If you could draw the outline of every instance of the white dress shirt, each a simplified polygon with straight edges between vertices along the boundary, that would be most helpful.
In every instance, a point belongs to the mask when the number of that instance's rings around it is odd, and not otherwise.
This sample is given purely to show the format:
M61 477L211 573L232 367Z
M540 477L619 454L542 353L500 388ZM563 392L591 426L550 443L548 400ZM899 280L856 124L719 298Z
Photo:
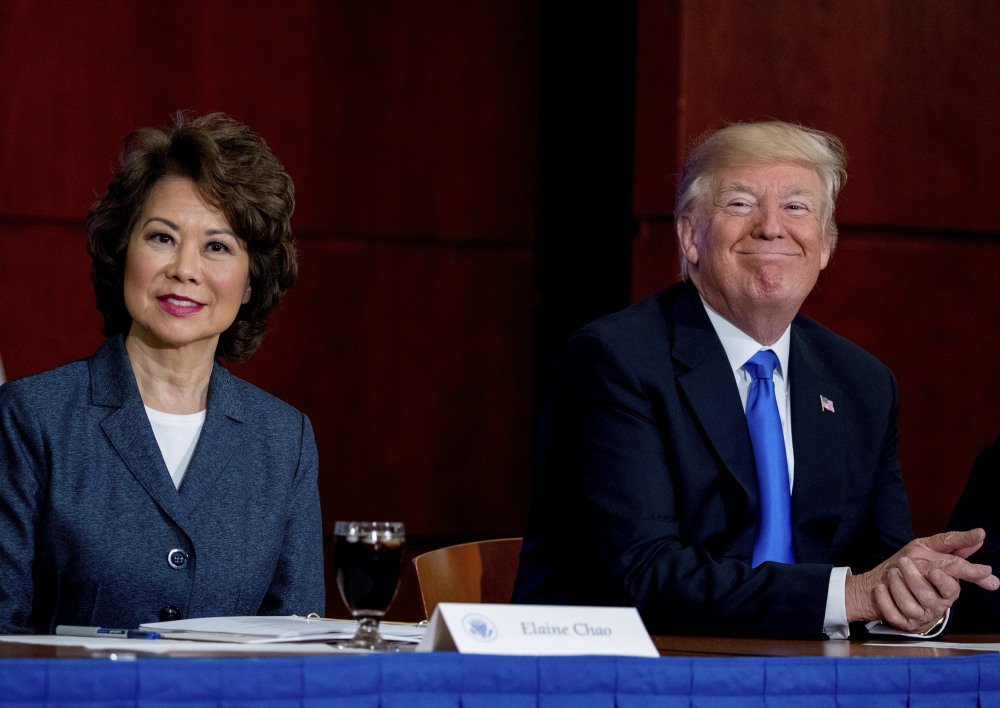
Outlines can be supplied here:
M773 374L775 397L781 422L789 477L790 494L794 486L794 453L792 440L790 395L791 373L789 369L790 325L773 345L767 346L760 344L717 312L702 299L703 304L711 322L722 344L734 374L744 411L746 410L749 389L752 379L743 366L757 351L768 349L774 350L779 362ZM823 628L829 638L848 638L849 632L846 610L846 578L851 569L845 567L835 567L830 576Z

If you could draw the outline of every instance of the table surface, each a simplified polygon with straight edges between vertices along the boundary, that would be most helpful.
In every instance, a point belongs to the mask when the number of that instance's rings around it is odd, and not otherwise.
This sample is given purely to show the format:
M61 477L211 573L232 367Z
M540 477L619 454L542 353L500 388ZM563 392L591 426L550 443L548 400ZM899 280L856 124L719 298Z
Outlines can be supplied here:
M890 637L875 639L870 638L843 640L812 640L671 636L654 636L652 641L662 656L709 657L732 657L736 656L775 657L813 656L842 658L847 657L864 657L895 656L916 657L955 656L984 653L980 651L965 649L937 648L913 646L914 642ZM1000 635L946 635L941 641L955 644L974 643L989 643L1000 644Z
M838 658L853 657L929 657L983 654L983 652L961 649L917 647L904 640L885 639L886 646L870 645L871 639L831 640L801 640L746 638L673 636L654 636L652 641L662 656L700 657L830 657ZM4 642L0 642L0 658L107 658L109 652L69 646L50 646ZM1000 643L1000 635L946 635L944 641L951 643ZM185 650L165 655L181 657L220 657L226 654ZM254 655L242 653L231 655L246 658ZM281 654L269 653L265 656L285 656ZM148 656L166 656L163 654L151 654ZM412 650L412 644L403 649Z

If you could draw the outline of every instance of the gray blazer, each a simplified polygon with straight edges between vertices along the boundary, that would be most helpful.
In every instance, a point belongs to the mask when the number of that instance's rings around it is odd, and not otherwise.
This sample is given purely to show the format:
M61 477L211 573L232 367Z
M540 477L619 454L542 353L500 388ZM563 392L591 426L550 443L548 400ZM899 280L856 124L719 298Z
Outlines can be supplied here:
M311 423L302 413L215 365L210 384L206 420L180 491L173 485L147 418L121 336L109 338L91 358L0 386L0 633L52 632L57 624L135 627L144 622L206 616L324 612L322 532L317 481L317 453Z

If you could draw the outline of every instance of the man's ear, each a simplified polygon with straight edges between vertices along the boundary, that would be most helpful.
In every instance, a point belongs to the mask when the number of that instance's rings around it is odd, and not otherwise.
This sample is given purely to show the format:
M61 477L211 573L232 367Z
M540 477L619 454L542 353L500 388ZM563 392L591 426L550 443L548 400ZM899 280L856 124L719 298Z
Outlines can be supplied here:
M675 223L675 227L680 251L683 253L688 262L693 264L698 262L698 253L696 241L696 227L693 217L689 212L678 217Z

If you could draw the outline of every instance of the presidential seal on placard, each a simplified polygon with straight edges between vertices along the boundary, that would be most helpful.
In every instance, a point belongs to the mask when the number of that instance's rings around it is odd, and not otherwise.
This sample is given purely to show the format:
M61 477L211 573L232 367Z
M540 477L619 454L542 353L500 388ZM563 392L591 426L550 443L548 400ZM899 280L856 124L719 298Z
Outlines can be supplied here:
M463 617L462 622L462 626L467 635L480 641L487 642L495 640L499 634L496 625L488 618L482 615L476 614L468 614Z

